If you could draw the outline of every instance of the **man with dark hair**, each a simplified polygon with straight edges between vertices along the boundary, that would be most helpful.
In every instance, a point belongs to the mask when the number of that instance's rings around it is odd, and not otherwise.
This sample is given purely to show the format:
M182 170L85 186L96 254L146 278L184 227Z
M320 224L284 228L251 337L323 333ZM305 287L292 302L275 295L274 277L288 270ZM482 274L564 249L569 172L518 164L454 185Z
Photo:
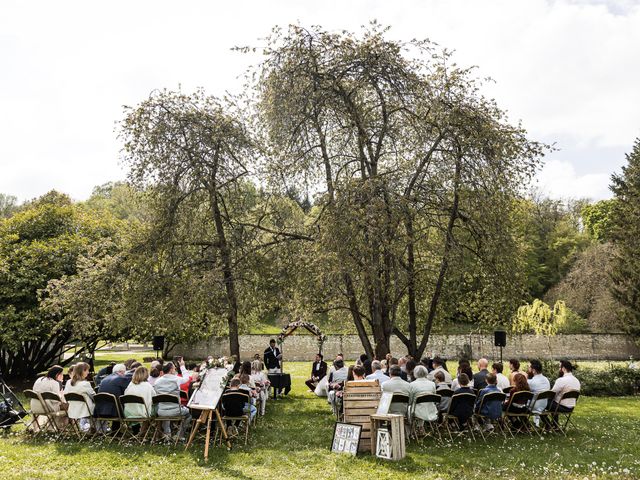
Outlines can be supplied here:
M271 339L269 343L269 347L264 351L264 361L265 365L268 370L268 373L281 373L281 366L280 362L282 358L281 351L277 348L275 339Z
M573 390L580 390L581 386L579 381L573 374L574 367L569 360L560 360L560 368L559 377L555 382L552 389L556 394L556 395L548 410L555 411L557 406L559 412L571 412L576 404L576 399L569 399L561 400L562 396L568 391Z
M505 389L510 387L510 382L508 378L503 374L503 364L499 362L492 363L492 372L496 377L496 385L499 390L502 391Z
M315 358L315 362L314 362L312 367L311 378L304 382L312 393L314 392L317 385L327 374L327 364L323 360L323 356L321 353L317 353Z
M466 425L468 421L473 415L474 406L473 403L458 403L457 406L452 404L450 414L458 418L458 422L461 429ZM458 377L460 388L456 391L454 396L464 393L469 393L474 394L473 390L469 386L470 380L467 374L461 373Z
M547 377L543 376L543 370L542 363L538 360L535 359L530 361L529 369L527 373L529 386L532 393L537 394L543 391L546 391L550 389L550 383ZM536 414L544 411L547 407L548 402L545 400L540 400L533 403L532 413ZM537 427L540 421L539 415L534 415L534 422Z
M436 357L432 359L433 369L430 373L428 378L431 380L434 380L435 373L439 371L443 372L444 378L446 383L450 385L452 381L452 377L450 373L444 368L444 361L441 357Z
M355 365L352 370L353 376L354 377L353 381L366 381L365 376L365 372L364 367L360 365Z
M401 378L401 373L402 373L400 368L397 364L391 366L389 369L390 379L382 384L382 389L383 393L400 393L410 396L410 384ZM392 403L388 413L406 415L408 404L394 404Z

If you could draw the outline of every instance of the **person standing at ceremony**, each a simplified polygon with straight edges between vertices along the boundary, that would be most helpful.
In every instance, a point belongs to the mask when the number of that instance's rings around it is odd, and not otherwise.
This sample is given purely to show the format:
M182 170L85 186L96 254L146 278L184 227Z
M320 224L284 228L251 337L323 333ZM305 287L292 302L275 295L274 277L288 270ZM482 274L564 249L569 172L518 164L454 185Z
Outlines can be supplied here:
M269 374L281 373L281 366L280 362L282 358L281 353L279 349L276 345L276 341L271 338L269 346L264 352L264 363L267 369Z
M312 367L311 378L306 381L305 382L310 392L314 392L316 387L321 380L326 376L327 372L327 364L323 360L322 354L318 353L315 358L315 362L314 362Z

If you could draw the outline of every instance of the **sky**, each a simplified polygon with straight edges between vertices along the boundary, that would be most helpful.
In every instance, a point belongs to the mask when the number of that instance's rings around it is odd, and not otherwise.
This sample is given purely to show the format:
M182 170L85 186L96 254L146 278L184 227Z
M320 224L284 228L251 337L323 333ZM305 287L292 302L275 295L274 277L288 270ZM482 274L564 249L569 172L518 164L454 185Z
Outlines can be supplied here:
M240 90L240 76L257 58L232 51L231 47L245 45L259 46L275 25L320 25L329 30L358 30L372 20L391 27L389 39L427 38L455 52L455 61L462 66L477 66L478 76L493 78L483 92L497 100L513 122L521 121L532 139L554 144L557 150L547 155L535 181L537 190L554 198L610 198L609 178L625 164L625 155L640 132L640 0L615 1L483 0L410 0L236 1L56 1L2 0L0 7L0 193L14 195L22 202L56 188L79 200L87 199L95 185L127 178L114 125L123 117L123 105L136 105L156 89L179 89L187 93L199 87L216 96Z

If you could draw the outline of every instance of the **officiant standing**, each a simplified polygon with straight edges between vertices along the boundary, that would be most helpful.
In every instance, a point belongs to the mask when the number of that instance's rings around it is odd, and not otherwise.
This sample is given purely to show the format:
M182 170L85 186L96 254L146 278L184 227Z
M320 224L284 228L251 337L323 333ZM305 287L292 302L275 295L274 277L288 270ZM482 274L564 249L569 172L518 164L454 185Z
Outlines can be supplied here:
M271 339L269 347L264 351L264 362L269 374L281 373L281 363L282 355L280 351L277 347L275 339Z

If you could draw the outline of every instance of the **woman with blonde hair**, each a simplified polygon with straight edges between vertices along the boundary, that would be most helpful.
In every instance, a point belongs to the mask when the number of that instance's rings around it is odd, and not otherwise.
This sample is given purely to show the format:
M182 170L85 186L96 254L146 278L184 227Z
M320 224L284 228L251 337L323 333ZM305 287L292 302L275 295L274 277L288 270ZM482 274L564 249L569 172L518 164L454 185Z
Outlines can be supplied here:
M131 381L124 393L126 395L134 395L143 398L146 408L146 412L144 406L140 404L126 404L124 410L125 417L145 417L150 416L152 412L153 402L152 400L155 393L154 387L148 382L149 376L149 370L143 366L139 366L135 370Z
M73 366L71 377L66 383L64 393L76 393L83 396L86 403L74 402L70 402L68 412L68 418L77 419L81 430L86 431L91 427L90 418L93 414L94 408L93 398L95 393L90 383L86 379L89 373L89 365L84 362L79 362Z
M251 378L258 391L258 394L260 398L260 416L265 414L266 405L269 395L269 389L270 383L267 376L263 373L263 364L261 360L257 359L251 362Z

